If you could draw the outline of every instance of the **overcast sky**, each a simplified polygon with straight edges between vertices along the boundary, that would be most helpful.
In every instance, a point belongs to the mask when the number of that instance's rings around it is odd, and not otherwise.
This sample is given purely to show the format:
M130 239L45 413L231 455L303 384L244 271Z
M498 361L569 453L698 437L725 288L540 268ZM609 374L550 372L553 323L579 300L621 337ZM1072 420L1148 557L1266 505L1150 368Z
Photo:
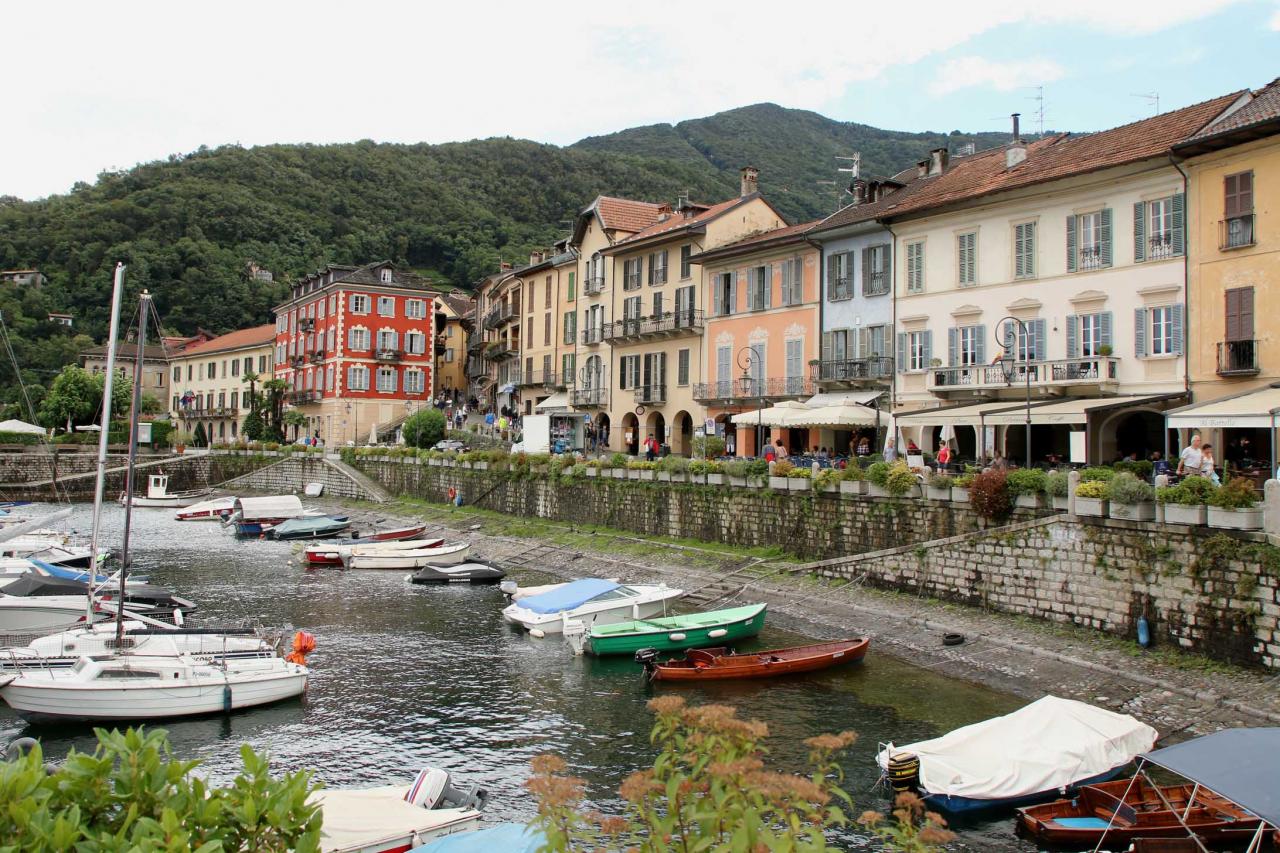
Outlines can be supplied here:
M1068 3L930 0L903 3L599 2L296 2L46 2L4 2L0 27L6 34L2 78L5 129L0 135L0 194L31 198L67 191L75 181L93 181L97 173L224 143L384 141L437 142L506 135L560 144L641 124L673 122L763 101L817 111L837 119L902 130L1003 130L1010 112L1022 111L1024 127L1036 128L1035 86L1043 86L1046 128L1094 130L1141 118L1154 110L1144 95L1158 93L1164 111L1280 76L1280 4L1273 0L1079 0Z

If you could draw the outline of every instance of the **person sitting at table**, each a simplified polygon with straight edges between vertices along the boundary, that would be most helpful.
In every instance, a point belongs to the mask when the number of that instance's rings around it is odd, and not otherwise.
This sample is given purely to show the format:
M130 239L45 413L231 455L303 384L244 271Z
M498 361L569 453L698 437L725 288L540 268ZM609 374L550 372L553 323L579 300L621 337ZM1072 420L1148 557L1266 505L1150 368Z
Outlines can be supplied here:
M909 439L907 451L909 455L920 455L920 449L916 443L913 439Z

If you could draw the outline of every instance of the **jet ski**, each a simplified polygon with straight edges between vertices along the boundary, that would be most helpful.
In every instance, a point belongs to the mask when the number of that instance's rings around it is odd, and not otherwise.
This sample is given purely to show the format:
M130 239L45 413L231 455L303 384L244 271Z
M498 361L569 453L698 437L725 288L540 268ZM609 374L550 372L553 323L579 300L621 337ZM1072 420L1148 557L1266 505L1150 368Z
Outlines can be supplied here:
M452 565L427 565L409 576L409 582L416 584L434 584L457 583L488 584L499 583L505 576L505 570L478 558Z

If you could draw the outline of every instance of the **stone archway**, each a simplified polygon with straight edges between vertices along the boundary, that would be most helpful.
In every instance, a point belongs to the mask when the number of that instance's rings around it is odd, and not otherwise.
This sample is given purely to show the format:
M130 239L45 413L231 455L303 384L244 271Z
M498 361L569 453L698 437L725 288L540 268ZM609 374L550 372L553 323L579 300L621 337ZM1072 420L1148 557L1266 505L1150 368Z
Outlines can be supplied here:
M612 440L610 419L606 412L601 412L595 416L594 423L598 440L598 447L602 450L607 449L609 441Z
M1164 451L1165 441L1165 421L1162 413L1154 410L1143 409L1118 412L1104 422L1098 430L1098 462L1105 463L1132 453L1136 454L1138 459L1147 459L1154 450Z
M639 448L640 438L640 425L637 417L633 412L628 412L622 417L620 439L622 451L635 456Z
M666 426L666 420L664 415L659 411L654 410L648 413L645 422L644 434L640 440L645 441L651 435L662 445L667 443Z
M671 441L671 452L677 454L690 457L692 453L693 421L688 412L681 410L674 417Z

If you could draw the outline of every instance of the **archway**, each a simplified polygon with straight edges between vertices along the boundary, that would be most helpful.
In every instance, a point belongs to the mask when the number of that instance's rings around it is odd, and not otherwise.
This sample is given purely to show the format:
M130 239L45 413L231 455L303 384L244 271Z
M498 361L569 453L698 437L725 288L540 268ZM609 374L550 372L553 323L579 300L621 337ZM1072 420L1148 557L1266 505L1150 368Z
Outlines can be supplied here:
M961 426L952 429L953 435L950 442L954 458L962 460L973 460L977 458L977 428ZM935 453L941 448L943 427L939 426L929 427L930 437L930 443L926 446L922 441L921 446Z
M637 416L631 412L627 412L622 419L622 434L621 439L623 452L634 455L638 452L640 438L640 430Z
M728 457L737 455L737 428L732 422L732 413L724 412L714 416L716 427L716 434L725 441L725 453Z
M692 451L693 422L688 412L682 410L675 415L671 440L671 451L676 454L690 456Z
M1119 413L1099 431L1099 462L1107 462L1133 454L1139 459L1147 459L1152 451L1159 450L1163 452L1165 443L1164 436L1165 422L1161 413L1147 410Z
M595 416L594 421L595 432L597 439L597 445L598 449L603 450L607 449L610 438L610 420L607 413L601 412Z
M668 443L668 438L666 432L666 420L660 411L651 411L646 418L644 435L642 441L646 440L650 435L658 441L659 445L664 445Z

